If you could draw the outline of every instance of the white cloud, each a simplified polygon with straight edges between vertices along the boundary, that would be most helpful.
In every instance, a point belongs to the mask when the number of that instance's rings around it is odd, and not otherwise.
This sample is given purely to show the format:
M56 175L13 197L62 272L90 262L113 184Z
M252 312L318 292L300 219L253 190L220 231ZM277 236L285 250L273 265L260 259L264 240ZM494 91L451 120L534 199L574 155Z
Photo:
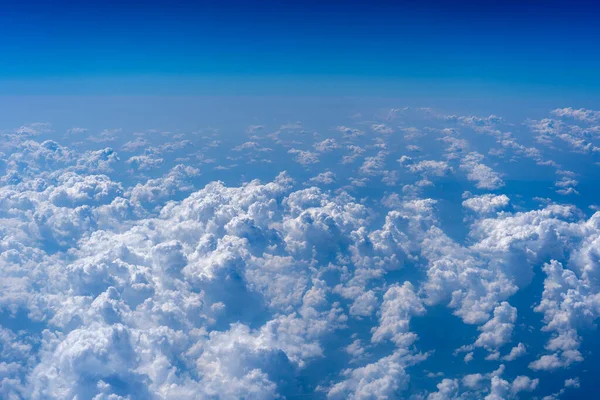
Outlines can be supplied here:
M415 334L409 331L409 323L411 318L416 315L421 315L425 313L425 309L421 301L414 292L412 284L407 281L401 286L396 285L389 288L384 295L380 313L380 324L374 332L372 336L372 342L377 343L386 340L390 340L400 347L406 347L411 345L417 338Z
M458 381L454 379L449 379L445 378L437 386L438 391L428 395L427 400L448 400L452 399L457 398L459 387Z
M465 363L467 363L471 362L474 358L474 353L472 352L470 352L466 354L463 360L464 360Z
M477 188L482 189L493 190L498 189L504 186L504 183L500 177L500 175L489 167L481 163L483 157L480 153L472 152L462 158L460 168L467 172L467 177L470 181L474 181Z
M357 159L364 153L364 149L358 146L352 145L348 146L347 147L347 148L350 152L352 154L344 156L343 157L341 161L342 164L348 164L353 162Z
M565 388L579 388L580 386L580 382L579 378L570 378L565 380L564 385Z
M329 138L317 143L312 144L314 145L313 146L317 151L322 153L331 151L340 147L335 139Z
M366 175L370 176L382 174L384 166L386 155L387 157L387 152L383 151L379 151L376 156L366 157L362 165L359 170L360 173Z
M328 171L321 173L314 177L309 180L309 182L315 184L330 185L336 182L336 174L331 171Z
M138 136L135 140L131 141L129 141L120 148L124 151L129 152L133 152L139 149L145 148L148 144L148 142L144 139Z
M344 134L344 137L349 138L355 138L360 137L364 135L364 131L363 131L359 129L350 127L343 126L340 126L336 127L336 130Z
M559 368L567 367L572 364L584 360L578 349L581 340L577 333L577 327L591 326L594 320L599 317L600 303L600 294L592 289L584 274L581 280L573 271L564 268L562 264L553 260L544 265L543 269L547 276L544 282L544 290L540 304L534 310L543 313L545 323L544 330L553 332L553 337L547 342L546 349L554 353L543 355L529 365L531 369L538 370L553 370Z
M349 310L350 315L354 316L365 317L371 316L375 311L378 304L378 300L373 291L369 291L364 293L357 297L352 305Z
M486 194L485 195L477 196L472 197L462 202L463 207L467 208L477 213L484 214L489 214L504 208L508 206L510 199L504 194L500 195Z
M295 149L292 149L288 151L288 153L297 155L296 156L294 160L300 164L305 165L307 165L314 164L319 162L319 157L317 153L313 153L313 152Z
M193 179L200 174L200 170L196 168L182 165L180 164L171 169L166 175L160 178L150 179L144 184L139 183L128 192L128 197L135 203L154 206L163 203L172 198L181 192L189 192L194 188Z
M517 310L506 302L503 302L494 309L494 316L482 326L479 329L481 333L474 344L478 347L482 347L490 351L498 349L511 340L512 333L517 314Z
M164 162L164 158L152 153L146 153L148 154L139 155L130 157L126 162L139 171L148 171L158 167Z
M394 130L390 127L384 124L373 124L371 127L372 130L377 133L385 134L389 134L394 133Z
M443 161L426 160L415 162L409 157L403 156L400 160L397 160L407 168L413 173L421 174L424 176L432 177L433 176L444 176L452 172L452 168L448 164L447 162Z
M417 362L422 360L422 356L413 356L403 351L397 351L391 355L359 368L346 370L343 374L345 378L342 382L336 384L328 390L328 399L355 399L378 398L390 398L397 397L397 393L402 391L408 386L409 378L405 368Z
M526 354L526 348L524 344L522 343L518 343L518 345L512 348L510 352L506 356L502 357L502 360L507 361L513 361L518 358L525 354Z
M582 108L578 109L573 109L571 106L566 108L562 108L552 110L552 114L558 117L567 117L575 119L582 121L591 123L600 121L600 111L596 111Z
M572 125L560 120L549 118L545 118L538 121L530 121L529 126L533 132L537 133L536 140L542 144L554 148L555 141L557 139L567 144L570 150L574 152L583 154L596 153L600 151L600 147L590 139L590 132L588 128L583 127L576 125ZM578 115L583 116L583 114Z

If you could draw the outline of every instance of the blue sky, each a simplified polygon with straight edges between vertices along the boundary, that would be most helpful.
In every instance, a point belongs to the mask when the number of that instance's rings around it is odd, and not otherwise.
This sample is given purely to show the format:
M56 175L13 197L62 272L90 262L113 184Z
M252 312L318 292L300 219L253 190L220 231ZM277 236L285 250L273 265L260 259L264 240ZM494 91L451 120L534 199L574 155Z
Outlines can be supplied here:
M283 80L292 90L299 91L309 83L316 95L324 82L334 86L325 93L336 94L336 85L356 94L392 95L399 83L421 86L462 83L517 86L522 90L584 91L598 86L597 70L600 62L595 46L600 30L595 23L598 8L590 2L560 2L551 1L515 2L304 2L121 2L8 2L4 4L0 24L2 60L0 66L1 84L11 93L61 92L52 81L88 84L85 94L118 92L125 94L164 92L195 94L269 94L277 91ZM233 79L236 83L234 89L227 83Z

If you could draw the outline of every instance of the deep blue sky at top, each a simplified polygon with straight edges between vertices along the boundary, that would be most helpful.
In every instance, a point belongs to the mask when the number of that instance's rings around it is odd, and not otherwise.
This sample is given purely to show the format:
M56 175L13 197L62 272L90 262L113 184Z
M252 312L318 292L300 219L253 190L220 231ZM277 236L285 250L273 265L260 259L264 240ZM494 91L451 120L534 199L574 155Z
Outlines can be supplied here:
M6 93L31 93L74 89L76 82L85 82L91 92L124 84L133 93L143 88L128 83L137 82L150 92L161 83L170 91L201 90L203 85L235 81L259 92L271 85L285 83L362 82L364 91L378 87L382 91L391 82L436 82L447 83L476 82L523 87L531 85L586 91L600 88L600 54L598 50L600 5L593 2L542 0L520 2L504 1L335 1L320 2L314 1L138 1L12 1L0 0L0 88Z

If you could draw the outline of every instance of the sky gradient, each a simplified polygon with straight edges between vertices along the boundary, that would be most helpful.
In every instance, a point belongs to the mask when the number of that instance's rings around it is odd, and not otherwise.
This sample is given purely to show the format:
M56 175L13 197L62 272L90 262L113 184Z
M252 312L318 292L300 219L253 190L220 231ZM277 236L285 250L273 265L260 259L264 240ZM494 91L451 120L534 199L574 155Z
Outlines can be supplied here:
M0 86L11 94L35 94L60 91L52 82L82 83L90 94L101 92L127 94L145 93L236 94L236 90L248 94L273 93L284 80L292 90L302 89L309 81L315 94L324 83L334 86L329 93L342 90L363 94L387 95L401 84L440 85L467 83L482 85L510 85L527 90L582 91L599 86L600 55L595 51L600 31L597 22L599 6L586 2L533 1L522 4L515 2L445 2L439 1L411 2L315 2L311 1L273 2L171 2L151 0L147 2L86 2L62 1L49 3L40 1L3 2L0 18Z

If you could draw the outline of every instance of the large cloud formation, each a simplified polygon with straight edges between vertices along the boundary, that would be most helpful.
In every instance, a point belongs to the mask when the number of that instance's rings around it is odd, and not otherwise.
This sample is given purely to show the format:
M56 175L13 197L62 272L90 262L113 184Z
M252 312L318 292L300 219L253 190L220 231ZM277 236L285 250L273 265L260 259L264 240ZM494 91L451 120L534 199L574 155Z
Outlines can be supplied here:
M290 148L285 135L302 127L296 123L261 138L251 129L256 145L232 144L231 154L264 150L264 141L296 161L285 166L312 169L325 154L338 157L339 165L325 165L300 183L285 171L266 181L252 180L230 186L213 179L198 185L204 165L184 165L169 153L185 150L188 144L155 146L123 160L110 148L74 150L51 140L38 140L36 125L5 133L0 196L0 323L0 397L10 399L269 399L310 395L323 398L503 399L529 395L540 387L540 378L507 374L505 365L529 354L529 346L515 338L520 310L513 295L531 285L535 274L543 274L542 298L533 304L548 339L543 350L527 363L531 374L567 368L583 361L581 332L592 328L600 313L600 212L587 216L575 206L550 202L537 209L515 208L511 196L486 193L504 188L503 175L482 162L486 157L460 136L457 126L496 138L504 150L543 163L542 155L519 146L514 136L500 131L501 118L434 117L453 126L426 130L438 134L440 161L425 155L392 157L397 130L382 124L371 125L378 137L369 145L360 129L340 126L336 138L311 137L313 151ZM467 353L463 360L497 363L494 371L445 378L427 388L412 383L411 375L426 375L420 368L438 349L421 346L414 319L427 319L430 307L443 307L477 332L454 349L454 354ZM478 193L465 192L457 203L465 209L466 236L463 241L449 231L432 188L441 180L461 177ZM564 139L576 150L595 151L542 122L530 122L542 140ZM366 199L351 192L378 180L394 190L383 198ZM598 115L586 110L558 109L552 116L595 124ZM349 185L325 189L343 179L345 167L361 159L354 167L360 181L348 176ZM138 145L126 144L128 152L148 145L144 139ZM152 177L142 175L160 166L164 171Z

